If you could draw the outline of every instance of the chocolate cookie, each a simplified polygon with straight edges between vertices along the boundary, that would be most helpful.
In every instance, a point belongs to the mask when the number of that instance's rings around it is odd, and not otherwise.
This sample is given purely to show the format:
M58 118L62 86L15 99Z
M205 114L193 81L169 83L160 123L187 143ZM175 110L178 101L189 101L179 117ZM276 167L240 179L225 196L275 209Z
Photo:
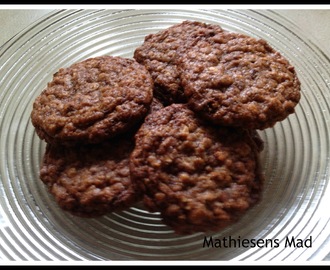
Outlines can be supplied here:
M300 99L300 83L294 68L281 54L273 49L266 41L241 34L222 31L211 37L201 39L182 55L177 63L182 83L190 108L215 124L243 127L253 129L264 129L272 126L277 122L285 119L289 114L293 113L295 107Z
M129 207L139 199L139 193L133 186L130 178L129 163L129 156L134 146L134 139L132 137L126 138L109 140L100 144L80 145L70 147L48 144L47 145L40 171L40 178L47 186L50 192L54 197L61 208L75 215L83 217L95 217L103 215L116 210L122 210Z
M128 130L138 122L144 118L148 111L153 97L153 81L147 69L132 59L110 56L99 56L101 57L90 58L74 64L67 68L62 68L53 76L53 80L49 82L45 90L36 98L31 115L31 119L38 135L49 143L60 143L64 144L81 143L97 143L115 136Z
M144 203L149 211L159 211L164 222L180 234L187 234L204 231L214 231L223 228L236 221L250 208L257 203L261 196L263 177L259 174L258 154L262 146L260 138L256 139L256 132L238 128L208 126L202 121L184 104L172 104L147 116L144 122L135 136L136 144L131 156L130 168L132 181L136 184L144 195Z
M184 22L172 26L156 33L146 36L142 45L135 50L134 57L137 61L145 66L151 74L154 81L155 92L154 93L159 99L167 105L176 102L176 103L185 102L185 98L181 84L180 75L177 70L176 61L178 57L177 53L179 48L183 51L190 46L190 42L194 42L197 37L212 36L222 31L221 26L192 21L182 21Z

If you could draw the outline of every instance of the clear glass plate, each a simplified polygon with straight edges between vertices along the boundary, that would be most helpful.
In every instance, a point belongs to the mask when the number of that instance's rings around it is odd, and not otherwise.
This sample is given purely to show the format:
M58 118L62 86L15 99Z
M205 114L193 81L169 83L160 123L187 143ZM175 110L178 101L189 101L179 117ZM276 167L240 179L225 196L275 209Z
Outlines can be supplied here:
M0 49L0 125L1 129L0 140L0 236L0 261L55 261L110 260L238 260L242 261L323 260L330 251L330 231L329 148L330 61L325 54L305 36L304 31L271 10L61 10L50 13L13 38ZM263 38L290 60L295 67L302 84L302 97L295 113L272 128L259 132L265 143L265 148L261 155L262 167L266 177L263 200L237 223L221 231L207 235L200 233L187 236L178 236L161 222L158 213L148 213L140 203L123 212L113 213L97 219L85 219L72 216L61 210L38 177L40 163L46 145L38 138L30 121L30 115L33 101L51 79L54 71L86 58L105 54L132 57L134 49L142 43L145 36L185 20L194 20L219 24L225 29ZM205 239L209 240L211 236L218 244L227 241L225 246L203 247ZM287 240L293 237L297 246L288 246ZM259 243L254 248L252 243Z

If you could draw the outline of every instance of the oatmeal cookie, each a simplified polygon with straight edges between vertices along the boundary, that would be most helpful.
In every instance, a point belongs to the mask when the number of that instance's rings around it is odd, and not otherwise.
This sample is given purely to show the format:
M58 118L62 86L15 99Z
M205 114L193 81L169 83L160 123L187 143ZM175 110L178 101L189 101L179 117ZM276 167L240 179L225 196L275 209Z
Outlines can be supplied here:
M163 108L164 106L157 98L153 98L153 100L150 107L149 114L150 114Z
M131 176L132 180L139 188L144 196L143 201L148 210L160 212L163 222L180 234L187 234L204 231L214 231L223 228L236 221L250 208L258 202L261 196L263 178L259 171L258 155L262 148L260 138L256 139L256 132L238 128L207 125L202 121L184 104L172 104L147 116L144 122L135 136L136 145L131 155L130 162Z
M180 76L177 70L176 61L178 57L178 51L179 47L181 54L185 49L190 47L190 42L194 42L197 37L212 36L223 30L220 26L194 21L184 21L156 33L146 36L142 45L137 48L134 53L134 57L137 61L145 66L151 74L154 81L155 90L154 94L167 105L176 102L176 103L185 102L185 98L181 84Z
M54 74L53 79L36 99L33 105L31 119L38 135L49 143L73 144L78 143L97 143L125 132L144 118L148 111L153 97L153 81L147 69L132 59L105 55L88 59L74 64L67 68L62 68Z
M69 147L61 145L47 144L46 151L44 155L40 170L40 180L46 185L60 207L72 214L83 217L97 217L114 211L121 210L129 207L140 199L138 190L134 188L130 178L129 165L129 156L134 146L133 136L125 138L108 140L99 144L77 145Z
M300 83L294 68L289 61L271 47L266 41L241 34L224 31L211 37L198 40L190 49L183 54L177 62L177 66L180 74L182 83L190 108L215 124L237 126L253 129L263 129L271 127L277 122L285 119L289 114L293 113L300 99Z

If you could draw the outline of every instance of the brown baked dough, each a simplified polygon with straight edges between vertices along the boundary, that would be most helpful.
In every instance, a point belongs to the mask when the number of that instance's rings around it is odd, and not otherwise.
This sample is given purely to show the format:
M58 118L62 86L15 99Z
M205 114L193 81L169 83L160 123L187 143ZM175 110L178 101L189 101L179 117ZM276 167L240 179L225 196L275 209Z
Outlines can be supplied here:
M126 209L136 202L140 199L138 190L133 186L130 178L129 165L129 156L134 147L134 142L133 138L124 136L123 138L108 140L99 144L77 145L69 147L61 145L47 144L46 151L44 155L40 170L40 178L48 188L50 192L54 197L59 206L72 214L83 217L97 217L114 211Z
M237 126L252 129L264 129L274 126L277 122L285 119L289 114L293 113L300 99L300 83L294 68L280 53L275 50L264 40L237 33L222 31L211 37L198 40L190 49L185 51L177 62L177 66L181 76L181 80L190 108L214 124Z
M148 210L159 212L165 224L173 228L176 233L187 234L204 231L215 231L225 227L236 221L250 208L257 203L261 196L263 178L259 171L258 155L262 148L262 144L255 131L244 130L240 128L218 127L207 125L202 121L184 104L172 104L147 116L144 122L135 136L136 144L131 156L130 168L132 181L138 186L144 196L143 201Z
M88 59L74 64L66 68L62 68L54 74L53 79L42 93L36 98L31 115L31 119L38 135L49 143L73 144L80 143L97 143L125 132L142 120L148 112L153 96L153 82L148 71L133 59L105 55Z
M177 53L180 48L181 53L190 47L190 42L194 42L197 37L203 37L212 36L222 31L221 26L194 21L184 21L153 34L150 34L146 36L142 45L137 48L134 53L134 57L137 61L145 66L151 74L154 81L155 91L155 95L166 105L173 103L180 103L186 101L181 84L180 75L177 70L176 61L179 57Z

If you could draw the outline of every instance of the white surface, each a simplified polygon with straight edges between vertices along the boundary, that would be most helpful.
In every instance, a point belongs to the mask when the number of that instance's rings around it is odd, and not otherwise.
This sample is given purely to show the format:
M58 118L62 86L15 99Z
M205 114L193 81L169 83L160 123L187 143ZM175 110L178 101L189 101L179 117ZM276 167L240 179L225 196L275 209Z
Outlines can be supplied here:
M329 38L330 40L330 9L323 9L319 10L277 10L277 12L300 27L302 29L304 29L312 41L317 45L330 57Z
M328 9L276 9L277 12L303 29L304 29L310 38L310 40L316 44L330 57L329 39L330 37L330 5ZM0 23L1 27L0 46L2 46L5 42L37 20L52 11L54 9L0 9Z
M13 10L1 9L0 12L0 22L1 28L0 43L0 47L7 41L41 17L47 14L53 10L49 9L27 10L16 10L18 9Z

